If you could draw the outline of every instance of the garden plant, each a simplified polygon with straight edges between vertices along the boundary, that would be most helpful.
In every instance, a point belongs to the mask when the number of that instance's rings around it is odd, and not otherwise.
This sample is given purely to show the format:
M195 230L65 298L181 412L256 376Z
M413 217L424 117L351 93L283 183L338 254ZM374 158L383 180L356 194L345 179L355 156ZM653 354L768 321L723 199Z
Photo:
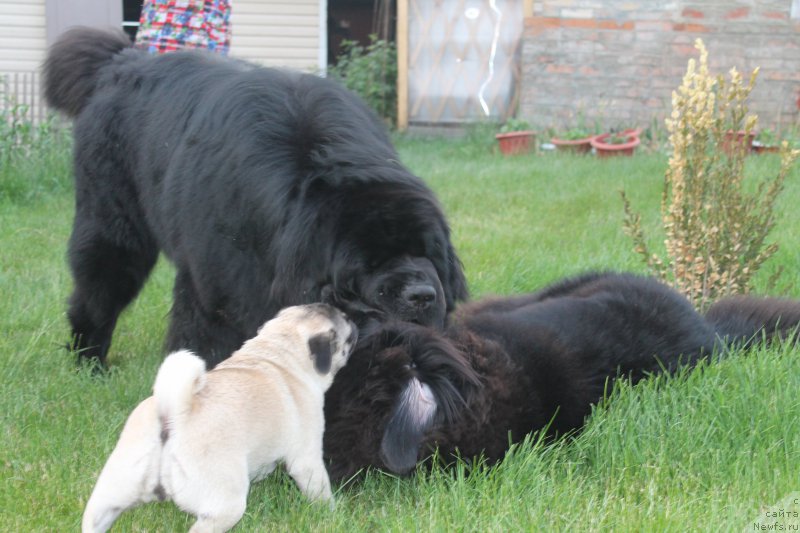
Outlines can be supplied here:
M680 290L701 310L722 296L751 292L753 276L778 249L777 242L769 242L768 238L776 223L775 205L792 163L800 153L783 143L780 155L780 167L771 178L759 181L751 193L745 181L747 148L742 143L723 150L727 134L742 131L748 136L756 129L757 117L748 113L746 98L754 88L758 70L753 71L747 84L735 68L730 71L728 79L710 74L708 66L708 53L702 41L698 39L695 46L700 53L699 64L691 58L682 85L672 95L672 113L666 124L672 151L665 174L661 209L666 248L664 256L653 253L642 228L640 215L634 213L624 191L625 228L633 240L635 248L653 272ZM780 268L770 281L776 281Z

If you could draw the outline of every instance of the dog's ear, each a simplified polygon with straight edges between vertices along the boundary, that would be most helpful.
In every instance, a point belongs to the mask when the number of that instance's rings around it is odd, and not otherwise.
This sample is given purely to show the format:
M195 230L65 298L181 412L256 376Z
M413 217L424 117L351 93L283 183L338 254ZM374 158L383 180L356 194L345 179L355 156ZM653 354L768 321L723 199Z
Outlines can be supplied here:
M407 384L397 401L385 429L381 444L381 457L387 468L396 473L406 473L413 469L417 462L420 447L428 431L432 425L437 411L437 402L429 386L416 378L412 378Z
M308 347L316 369L319 373L324 374L330 372L332 360L334 335L332 333L316 334L308 340Z
M469 293L467 283L463 270L463 266L452 245L448 243L447 250L447 278L442 280L442 285L445 286L446 304L447 311L452 311L455 307L457 302L469 300Z

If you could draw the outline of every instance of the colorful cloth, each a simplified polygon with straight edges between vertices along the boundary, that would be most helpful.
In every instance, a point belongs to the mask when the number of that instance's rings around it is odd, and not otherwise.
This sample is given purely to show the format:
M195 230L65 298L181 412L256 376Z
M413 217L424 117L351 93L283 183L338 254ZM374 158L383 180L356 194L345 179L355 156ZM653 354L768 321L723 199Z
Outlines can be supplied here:
M162 53L187 48L204 48L227 56L230 45L230 25L229 21L231 9L230 0L145 0L142 9L139 28L136 35L136 46L147 50L152 53Z

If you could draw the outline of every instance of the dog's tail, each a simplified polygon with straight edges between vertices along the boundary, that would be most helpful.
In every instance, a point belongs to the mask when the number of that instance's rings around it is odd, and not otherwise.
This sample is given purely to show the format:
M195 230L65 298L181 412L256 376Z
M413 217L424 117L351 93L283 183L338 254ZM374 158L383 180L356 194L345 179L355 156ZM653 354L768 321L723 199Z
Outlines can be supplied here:
M166 441L172 428L181 421L191 408L194 395L204 387L206 380L206 368L205 361L188 350L181 350L168 355L159 369L153 388L153 393L156 403L158 415L162 428L162 441Z
M45 98L50 106L72 117L77 116L86 104L94 91L100 71L111 62L114 56L132 45L131 41L122 30L102 30L94 28L77 27L67 31L51 46L43 66L44 90Z
M800 300L742 296L735 296L721 300L710 307L705 316L714 328L719 338L728 345L749 347L756 343L763 341L769 342L775 339L785 339L795 333L800 323Z

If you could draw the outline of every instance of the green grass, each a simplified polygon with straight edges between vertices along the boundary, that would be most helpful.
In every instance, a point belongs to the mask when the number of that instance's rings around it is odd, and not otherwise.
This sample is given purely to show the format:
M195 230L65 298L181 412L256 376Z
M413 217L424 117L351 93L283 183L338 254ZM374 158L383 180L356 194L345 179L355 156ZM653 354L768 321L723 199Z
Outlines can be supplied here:
M252 487L247 512L236 531L421 531L708 530L753 530L754 521L768 522L763 511L800 489L800 349L780 347L740 355L670 379L660 378L615 390L610 401L596 410L585 429L574 441L545 446L533 441L521 445L499 466L465 463L450 471L433 470L404 480L373 471L363 483L339 488L337 510L307 504L287 476L280 473ZM138 299L125 312L116 330L107 377L96 378L77 368L62 347L69 335L64 310L71 283L64 259L74 204L66 175L70 168L68 152L61 148L41 148L29 158L0 169L0 191L16 191L0 195L0 324L0 411L3 415L0 437L0 531L76 531L88 496L130 410L149 393L159 362L171 296L171 266L161 262ZM432 185L444 205L474 296L530 291L558 278L596 267L645 272L622 229L621 187L627 191L657 245L661 184L666 158L658 154L608 161L551 154L510 158L495 156L481 144L456 141L399 139L401 155L405 163ZM779 221L773 237L782 247L756 280L761 288L776 265L785 266L786 295L800 296L796 237L800 234L800 214L796 208L800 174L795 169L781 198ZM152 504L124 514L115 531L180 531L188 528L193 520L170 504ZM776 158L751 158L750 171L756 176L776 169Z
M43 196L58 192L65 192L71 189L71 181L70 177L71 161L69 157L72 139L68 129L53 116L37 127L33 127L24 115L12 117L0 108L0 201L12 201L17 203L32 202Z

